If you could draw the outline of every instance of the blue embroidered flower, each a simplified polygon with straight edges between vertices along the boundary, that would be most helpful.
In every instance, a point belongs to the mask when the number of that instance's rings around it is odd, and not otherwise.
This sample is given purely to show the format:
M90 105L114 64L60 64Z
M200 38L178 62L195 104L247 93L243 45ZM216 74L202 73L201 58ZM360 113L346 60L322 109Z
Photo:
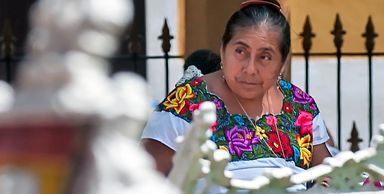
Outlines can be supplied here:
M211 141L216 142L217 142L216 139L217 138L213 135L211 135L210 138Z
M296 146L292 146L294 154L293 158L296 164L297 162L298 164L300 156L300 152L298 148Z
M240 115L236 115L233 117L234 119L240 127L244 126L245 125L244 120Z
M288 90L292 89L292 85L287 81L283 80L280 80L279 84L284 90Z
M219 116L217 123L218 123L218 127L216 127L221 129L223 126L227 126L232 122L230 117L228 113L227 115L223 116L223 118L220 118Z

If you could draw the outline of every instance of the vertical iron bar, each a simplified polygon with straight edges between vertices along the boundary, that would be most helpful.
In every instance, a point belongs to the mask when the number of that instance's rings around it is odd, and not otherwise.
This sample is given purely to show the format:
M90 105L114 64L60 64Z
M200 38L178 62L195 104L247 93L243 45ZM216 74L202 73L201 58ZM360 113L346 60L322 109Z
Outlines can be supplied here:
M5 70L6 76L5 78L7 83L11 83L12 79L12 65L11 65L12 63L12 59L11 55L6 55L4 56L5 62Z
M362 34L363 37L365 37L365 46L367 50L368 62L368 69L369 89L369 108L368 112L369 126L369 145L370 147L372 137L373 125L373 119L372 92L372 53L375 45L375 41L373 40L379 35L375 33L374 28L374 27L371 16L369 16L368 21L366 25L366 28L365 33Z
M133 53L133 55L134 67L133 65L134 72L138 72L138 68L137 64L138 58L138 53Z
M13 34L12 28L11 26L10 19L6 18L4 24L0 38L1 42L0 43L1 53L4 58L5 64L6 80L9 84L12 80L12 55L14 54L14 50L15 46L14 43L16 42L16 38Z
M309 93L309 53L307 52L304 53L305 57L305 89L306 93Z
M343 44L343 35L347 34L346 33L343 29L339 14L337 14L334 26L334 28L331 32L334 36L334 37L333 41L336 48L337 66L337 116L338 124L337 122L338 130L338 147L340 150L342 149L341 144L341 112L342 114L341 107L341 54L342 56L341 48Z
M165 64L166 72L166 82L165 80L166 86L166 93L165 91L166 97L169 91L169 52L171 47L170 40L174 38L170 33L169 28L167 23L167 19L165 19L162 31L162 35L158 37L158 38L162 40L162 49L164 53Z
M316 36L315 35L312 31L312 27L310 21L308 14L306 17L305 23L303 27L303 32L299 34L302 38L303 36L302 46L304 51L305 63L305 90L307 94L309 91L309 55L312 44L312 38Z
M369 136L368 143L369 147L371 145L372 135L373 128L372 117L372 110L373 112L372 103L372 53L370 52L368 52L368 70L369 88L369 106L368 110L369 128Z
M166 95L168 94L169 90L169 57L168 53L165 53L164 55L166 72Z
M337 124L338 130L338 146L341 151L341 50L339 49L337 49L337 86L337 112L338 126Z
M141 43L143 39L143 37L138 31L138 27L137 23L134 23L131 28L131 32L125 37L128 41L128 51L132 56L133 64L133 68L134 72L139 73L138 61L140 60L139 55L139 54L142 50L142 45Z

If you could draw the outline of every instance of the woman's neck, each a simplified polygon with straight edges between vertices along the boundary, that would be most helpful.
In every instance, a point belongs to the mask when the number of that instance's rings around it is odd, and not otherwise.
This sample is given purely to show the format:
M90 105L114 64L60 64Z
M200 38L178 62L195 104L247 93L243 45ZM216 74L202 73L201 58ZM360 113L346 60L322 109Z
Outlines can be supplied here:
M262 96L256 97L252 99L243 98L240 96L235 94L229 87L225 81L222 76L223 75L221 71L219 71L203 76L203 78L207 84L208 91L213 93L221 98L224 102L227 108L229 113L234 114L239 114L248 115L252 118L255 118L264 114L268 113L277 114L281 111L283 96L281 92L278 88L273 86Z
M250 99L242 98L234 93L233 91L229 89L229 92L231 92L233 96L234 100L241 111L241 114L244 114L250 117L255 118L262 115L263 113L263 97Z

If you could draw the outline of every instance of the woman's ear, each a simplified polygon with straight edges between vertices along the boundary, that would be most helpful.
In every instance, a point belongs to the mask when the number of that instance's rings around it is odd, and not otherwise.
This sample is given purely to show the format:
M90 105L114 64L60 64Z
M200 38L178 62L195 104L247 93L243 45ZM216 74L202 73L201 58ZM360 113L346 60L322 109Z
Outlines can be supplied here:
M279 75L284 75L287 64L285 63L283 63L279 73Z
M222 64L224 53L224 48L222 44L221 43L220 50L220 58Z

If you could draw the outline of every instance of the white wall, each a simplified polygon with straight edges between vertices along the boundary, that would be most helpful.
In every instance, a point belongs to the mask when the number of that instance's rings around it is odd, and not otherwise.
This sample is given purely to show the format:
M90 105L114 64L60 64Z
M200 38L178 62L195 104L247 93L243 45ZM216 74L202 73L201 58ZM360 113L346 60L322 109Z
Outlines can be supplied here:
M342 145L343 150L350 149L350 144L346 141L350 136L350 131L352 127L352 121L356 121L360 136L364 141L360 144L360 148L364 148L368 146L368 73L367 60L362 58L348 58L342 60L342 78L341 82L342 86L342 94L341 98L342 104ZM316 100L326 124L331 130L336 142L337 140L337 117L336 86L336 59L318 58L310 61L310 93ZM158 38L161 32L165 17L167 19L171 34L176 37L171 42L172 45L170 55L179 55L183 53L178 53L179 47L177 39L178 22L177 9L178 0L146 0L147 55L162 55L161 42ZM373 120L374 134L377 133L379 124L384 122L384 91L382 88L384 84L384 76L379 76L384 74L384 58L374 58L373 64ZM148 82L152 88L152 96L157 101L162 100L165 96L165 67L164 60L159 59L155 60L148 60L147 67L147 74ZM293 58L292 63L292 82L304 90L304 60L300 58ZM182 68L183 60L179 59L170 59L170 74L169 89L173 89L174 85L182 75Z
M341 112L342 144L342 150L350 150L350 144L346 141L350 136L350 132L352 128L352 121L356 121L358 132L363 141L360 145L360 149L368 146L368 65L367 59L361 58L348 58L342 59L341 88ZM319 58L310 60L309 69L310 69L309 90L310 95L314 97L319 107L323 118L328 126L331 130L337 143L337 103L336 99L337 89L337 83L336 58L333 59ZM384 58L374 58L372 67L373 77L373 133L377 135L379 123L384 123L384 89L383 91L384 76L379 76L384 74ZM301 58L293 58L292 63L292 82L304 90L305 82L305 61Z
M162 31L164 20L166 18L170 30L170 34L176 37L171 42L171 48L170 55L180 55L183 53L178 53L179 47L177 39L178 27L178 23L177 10L178 0L146 0L146 21L147 55L153 56L154 55L163 55L161 46L161 42L158 38ZM158 101L162 100L165 96L165 63L163 59L153 59L147 61L147 76L148 82L151 88L153 98ZM169 90L173 89L176 82L182 76L183 70L182 66L184 61L181 59L170 59L169 68L170 69Z

